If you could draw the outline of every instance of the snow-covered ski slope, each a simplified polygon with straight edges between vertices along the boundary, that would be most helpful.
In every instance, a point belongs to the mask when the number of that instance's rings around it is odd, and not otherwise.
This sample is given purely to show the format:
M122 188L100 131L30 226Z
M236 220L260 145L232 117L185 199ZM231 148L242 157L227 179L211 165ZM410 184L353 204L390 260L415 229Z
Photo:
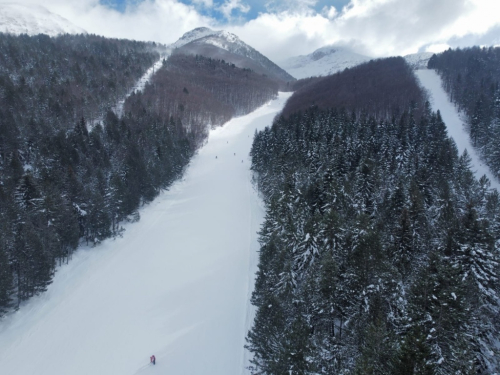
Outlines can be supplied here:
M78 250L69 264L60 268L47 292L23 305L20 310L0 321L0 375L103 375L164 374L187 375L236 375L245 373L245 336L254 318L249 301L258 259L257 232L265 214L251 182L249 153L255 129L261 129L270 124L290 94L281 93L277 99L246 116L235 118L222 127L211 131L208 142L192 160L183 179L141 210L141 221L127 225L123 237L106 241L96 248ZM149 365L149 356L156 355L157 366Z
M472 145L468 134L464 127L464 123L457 109L449 99L448 94L443 90L441 79L434 70L424 69L415 72L421 84L428 92L431 97L431 106L434 111L440 110L442 118L446 125L449 134L454 140L457 146L460 156L466 149L472 160L472 169L478 179L485 174L491 182L491 187L500 191L500 185L498 181L493 175L487 166L480 159Z

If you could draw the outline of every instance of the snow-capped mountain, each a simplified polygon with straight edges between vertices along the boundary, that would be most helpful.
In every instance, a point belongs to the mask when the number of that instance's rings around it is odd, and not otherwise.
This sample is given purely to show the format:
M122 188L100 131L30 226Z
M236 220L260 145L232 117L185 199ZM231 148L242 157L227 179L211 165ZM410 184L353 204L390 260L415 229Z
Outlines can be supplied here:
M215 31L205 27L201 27L186 33L176 42L172 46L174 49L173 53L196 54L218 59L222 59L228 62L232 63L241 68L247 68L261 74L265 74L280 81L285 82L293 81L294 78L266 57L253 48L242 41L234 34L223 30Z
M180 38L174 43L170 46L174 48L179 48L195 40L208 36L216 34L218 32L206 27L200 27L187 32Z
M318 49L308 55L302 55L289 58L280 63L280 66L293 76L298 79L314 76L326 76L362 63L371 59L370 57L353 52L345 48L331 46L327 46Z
M409 65L414 69L423 69L427 68L427 65L429 60L432 56L435 53L429 52L423 52L419 53L411 54L404 56L404 58Z
M29 35L44 34L54 36L67 33L74 34L86 33L85 30L73 24L66 19L56 14L49 11L45 8L41 6L31 5L25 5L13 3L2 3L0 6L0 32L15 34L20 34L24 33Z

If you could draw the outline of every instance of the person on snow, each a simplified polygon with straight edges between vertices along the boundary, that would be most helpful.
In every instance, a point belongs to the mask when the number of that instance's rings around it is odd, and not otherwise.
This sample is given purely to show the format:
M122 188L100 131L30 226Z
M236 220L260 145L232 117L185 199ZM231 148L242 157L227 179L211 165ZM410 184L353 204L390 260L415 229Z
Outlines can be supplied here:
M154 355L153 354L150 358L150 362L154 365L155 365L155 362L156 360Z

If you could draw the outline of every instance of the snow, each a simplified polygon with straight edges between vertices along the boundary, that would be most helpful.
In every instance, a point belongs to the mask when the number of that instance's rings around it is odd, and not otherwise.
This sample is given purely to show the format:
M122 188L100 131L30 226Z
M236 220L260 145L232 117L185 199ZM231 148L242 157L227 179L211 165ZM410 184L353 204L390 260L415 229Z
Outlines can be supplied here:
M183 46L195 40L203 38L207 36L213 35L219 33L219 31L215 31L209 28L205 27L200 27L187 32L180 38L174 43L170 46L173 48L178 48Z
M220 37L226 39L228 42L233 43L241 43L240 39L234 34L224 30L221 30L218 34Z
M211 45L234 53L236 49L241 48L246 51L250 51L250 47L243 42L234 34L224 30L220 30L216 31L205 27L200 27L186 33L178 40L169 47L174 48L178 48L195 41Z
M198 28L184 34L181 38L169 47L173 49L185 46L184 51L190 54L196 54L207 55L206 46L214 46L207 54L212 58L229 60L239 67L249 67L259 72L286 82L294 79L288 74L256 50L242 41L234 34L224 30L215 31L207 28ZM251 60L258 65L250 64L248 60ZM228 52L219 51L219 49Z
M419 53L411 54L404 56L404 58L409 65L414 69L426 69L427 67L428 62L433 55L433 53L431 52L421 52Z
M219 39L210 38L206 38L204 42L207 44L209 44L222 49L227 50L229 51L229 47Z
M345 48L327 46L316 50L309 55L292 57L278 64L281 67L294 77L300 79L315 76L326 76L360 64L371 59L370 57L355 53Z
M431 104L434 111L440 110L442 118L446 125L448 133L454 140L457 146L460 156L466 149L472 160L471 167L477 179L486 174L491 183L491 187L500 191L500 185L498 181L494 176L489 169L481 160L470 142L469 136L464 127L464 122L456 107L450 101L447 94L442 87L441 78L434 70L425 69L416 71L416 75L420 81L421 85L427 90L431 98Z
M14 3L2 3L0 7L0 32L15 34L20 34L25 33L29 35L36 35L41 33L53 36L66 33L73 34L87 33L85 30L73 24L66 19L49 11L44 7L36 5L26 5Z
M0 322L0 367L2 375L117 374L235 375L245 373L244 367L248 362L248 353L244 350L245 336L253 320L254 311L249 303L258 259L257 232L264 216L262 204L251 183L249 152L255 130L270 125L274 117L291 94L280 93L279 98L248 115L233 119L224 126L211 131L207 143L192 160L184 177L150 204L141 209L139 222L125 225L126 230L121 238L107 240L97 247L79 249L69 264L59 268L47 292L30 300L17 312L9 315ZM149 357L154 354L157 360L156 366L149 365Z

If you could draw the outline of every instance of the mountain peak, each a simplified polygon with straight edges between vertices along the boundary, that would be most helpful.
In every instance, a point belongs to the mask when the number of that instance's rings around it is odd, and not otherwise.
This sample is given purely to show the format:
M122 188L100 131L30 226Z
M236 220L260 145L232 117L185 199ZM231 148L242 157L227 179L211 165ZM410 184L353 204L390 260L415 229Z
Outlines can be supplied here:
M198 42L212 45L226 50L230 49L229 44L236 44L240 47L245 47L246 45L234 34L225 30L213 30L209 28L205 27L199 27L187 32L177 41L171 46L175 48L179 48L187 44L194 42Z
M204 27L200 27L186 33L177 41L172 46L177 53L192 55L200 55L216 59L221 59L232 63L241 68L251 69L260 74L264 74L285 83L295 79L267 58L241 40L237 35L225 30L214 30Z
M183 34L181 38L179 38L176 42L172 44L172 47L177 48L181 47L195 40L211 35L215 34L218 32L206 27L199 27L194 29Z
M328 47L323 47L316 50L310 55L311 60L314 61L320 60L322 58L326 56L332 55L338 51L338 49L330 46L326 46Z
M50 36L54 36L67 33L74 34L86 33L85 30L73 24L68 20L52 12L41 6L35 5L28 5L13 3L3 3L0 9L0 32L19 34L25 33L29 35L46 34Z

